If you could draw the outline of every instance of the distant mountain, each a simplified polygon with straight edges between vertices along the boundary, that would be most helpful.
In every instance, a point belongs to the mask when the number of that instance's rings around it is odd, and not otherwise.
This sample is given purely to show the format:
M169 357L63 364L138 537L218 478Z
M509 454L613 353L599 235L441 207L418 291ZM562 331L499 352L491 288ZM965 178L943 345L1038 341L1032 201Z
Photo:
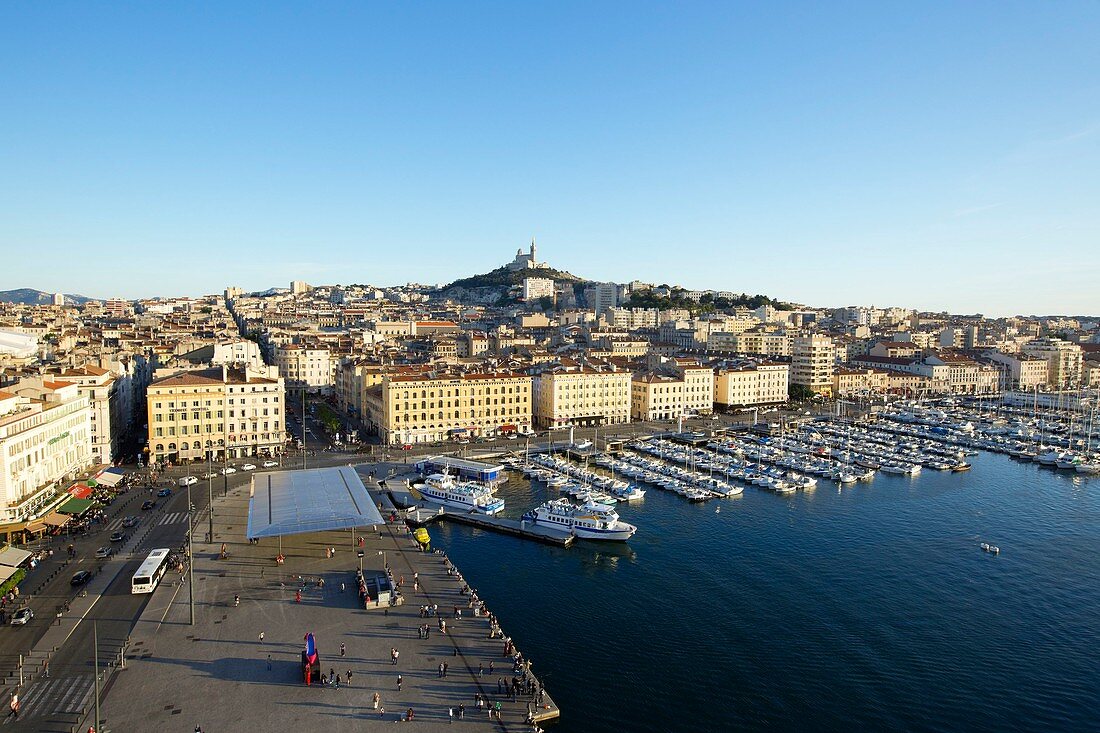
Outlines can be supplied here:
M34 305L52 304L53 300L53 294L30 288L22 288L0 292L0 302ZM79 305L98 299L74 294L65 294L65 305Z

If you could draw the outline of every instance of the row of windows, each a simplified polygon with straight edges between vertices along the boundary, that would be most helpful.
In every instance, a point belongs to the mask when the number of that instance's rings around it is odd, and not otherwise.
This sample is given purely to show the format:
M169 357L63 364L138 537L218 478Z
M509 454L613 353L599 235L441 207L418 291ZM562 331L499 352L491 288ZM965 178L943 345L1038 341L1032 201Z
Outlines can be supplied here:
M455 397L493 395L517 394L530 391L529 389L516 386L507 386L503 387L468 388L462 390L456 389L439 390L439 397ZM431 398L436 397L436 390L420 390L419 396L416 390L407 390L402 392L402 399Z

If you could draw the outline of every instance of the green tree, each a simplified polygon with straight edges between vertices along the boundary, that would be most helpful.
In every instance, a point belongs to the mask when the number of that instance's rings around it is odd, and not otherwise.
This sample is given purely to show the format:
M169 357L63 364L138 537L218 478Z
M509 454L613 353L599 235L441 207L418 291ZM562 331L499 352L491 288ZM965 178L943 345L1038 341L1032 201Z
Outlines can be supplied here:
M789 396L792 401L802 402L810 400L814 397L815 393L810 387L800 384L791 384L789 388Z

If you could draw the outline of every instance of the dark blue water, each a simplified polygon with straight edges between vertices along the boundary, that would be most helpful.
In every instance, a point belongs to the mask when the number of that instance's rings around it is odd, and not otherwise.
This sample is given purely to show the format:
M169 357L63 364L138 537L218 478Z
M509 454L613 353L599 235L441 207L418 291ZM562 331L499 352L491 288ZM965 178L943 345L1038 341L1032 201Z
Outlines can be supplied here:
M886 476L839 491L832 483L786 498L748 488L741 497L696 505L654 488L641 503L618 508L623 519L640 526L629 546L580 543L568 550L446 524L431 531L529 658L564 712L556 731L785 730L1039 731L1100 730L1100 478L1085 479L994 455L981 455L966 475L926 471L916 478ZM515 480L501 491L515 515L549 494ZM979 550L982 540L1001 546L998 558Z

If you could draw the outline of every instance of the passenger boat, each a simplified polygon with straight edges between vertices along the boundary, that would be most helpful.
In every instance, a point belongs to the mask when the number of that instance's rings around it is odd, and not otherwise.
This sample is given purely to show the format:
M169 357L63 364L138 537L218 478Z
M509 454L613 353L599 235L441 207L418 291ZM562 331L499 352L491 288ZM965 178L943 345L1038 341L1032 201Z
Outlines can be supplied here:
M568 532L581 539L612 540L624 541L633 536L637 530L635 526L621 521L617 513L610 506L590 503L578 506L564 499L554 499L546 502L523 515L523 519L544 526Z
M504 509L504 500L493 496L491 489L473 482L457 482L449 474L430 474L423 483L417 487L422 496L427 500L450 507L490 515L498 513Z

